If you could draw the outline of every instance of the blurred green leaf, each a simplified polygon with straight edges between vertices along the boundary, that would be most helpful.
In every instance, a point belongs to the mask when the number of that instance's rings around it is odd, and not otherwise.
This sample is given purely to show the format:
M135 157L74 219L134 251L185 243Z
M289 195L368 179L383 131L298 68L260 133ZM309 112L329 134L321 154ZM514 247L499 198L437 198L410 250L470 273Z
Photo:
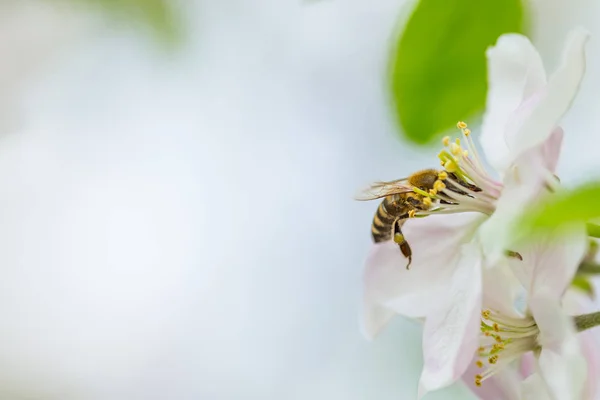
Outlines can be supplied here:
M118 19L135 23L140 22L146 25L152 29L157 39L166 44L173 45L180 39L180 29L172 1L168 0L70 0L74 3L79 3L92 6L108 13Z
M573 280L571 284L572 287L578 289L582 291L590 297L594 299L595 295L594 287L590 282L589 278L579 275L576 275Z
M519 234L526 235L542 230L551 229L576 222L581 223L586 223L592 219L600 217L600 182L591 182L570 190L557 193L541 201L541 203L533 206L526 213L519 227ZM593 232L596 228L591 224L587 224L588 232Z
M588 236L598 238L600 238L600 225L595 224L591 223L587 223L586 225Z
M420 0L409 19L392 55L391 81L395 110L405 134L412 141L422 144L429 142L442 132L454 126L457 121L467 119L484 108L487 87L485 49L494 43L501 34L509 32L522 32L524 22L523 7L520 0Z

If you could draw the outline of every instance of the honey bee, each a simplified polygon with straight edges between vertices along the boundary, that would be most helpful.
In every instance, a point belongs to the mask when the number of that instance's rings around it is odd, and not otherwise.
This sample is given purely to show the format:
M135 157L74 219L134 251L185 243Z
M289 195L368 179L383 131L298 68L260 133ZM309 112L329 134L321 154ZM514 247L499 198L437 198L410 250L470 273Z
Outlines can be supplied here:
M442 193L444 189L460 194L467 195L464 191L460 189L461 186L475 192L482 191L478 187L461 179L453 173L431 169L427 169L413 173L409 177L393 181L375 183L356 200L370 200L384 198L378 207L372 222L371 231L373 242L378 243L392 240L399 246L401 253L409 260L405 268L409 270L412 259L412 250L401 230L402 226L407 219L415 215L417 211L430 209L433 205L432 198L415 192L414 188L418 188L422 192L435 193L438 202L445 205L453 204L452 198Z
M414 192L412 188L416 187L426 192L434 189L435 182L439 179L440 171L433 169L426 169L412 174L407 178L386 182L378 182L371 186L358 200L370 200L384 198L378 207L372 222L371 231L373 242L378 243L393 240L399 247L401 252L408 259L407 270L412 262L412 251L401 230L403 223L418 210L428 210L432 204L431 199Z

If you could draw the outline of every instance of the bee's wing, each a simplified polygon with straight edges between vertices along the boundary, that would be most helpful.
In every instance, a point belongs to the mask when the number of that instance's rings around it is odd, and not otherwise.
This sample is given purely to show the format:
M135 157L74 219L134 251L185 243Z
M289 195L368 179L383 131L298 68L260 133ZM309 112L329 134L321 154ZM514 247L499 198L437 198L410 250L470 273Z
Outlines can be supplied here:
M400 180L393 181L387 182L376 182L356 196L355 195L355 199L361 201L366 201L386 197L392 195L404 193L413 192L412 188L407 184L405 179Z

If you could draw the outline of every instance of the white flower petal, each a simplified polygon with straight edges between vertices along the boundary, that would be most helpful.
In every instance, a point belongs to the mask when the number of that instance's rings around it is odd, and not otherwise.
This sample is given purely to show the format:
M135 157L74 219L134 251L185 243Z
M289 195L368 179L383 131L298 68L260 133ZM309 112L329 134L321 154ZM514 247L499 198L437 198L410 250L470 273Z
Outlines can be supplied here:
M513 113L521 104L528 97L546 85L546 76L542 61L537 51L526 36L515 34L505 34L500 37L495 46L488 49L486 53L488 61L488 90L486 107L481 136L481 144L488 160L493 167L500 172L504 170L510 162L510 150L505 139L505 131L509 120Z
M495 310L503 315L518 318L523 316L517 309L516 305L517 301L523 292L523 286L514 275L507 260L503 259L501 263L493 268L484 268L482 281L483 283L483 308Z
M521 386L521 394L520 398L524 400L534 399L537 400L554 400L548 392L548 388L539 373L533 373L528 377L524 380Z
M598 330L592 329L577 334L582 351L587 363L587 373L584 397L586 399L595 399L600 398L600 391L598 379L598 375L600 372L600 339ZM596 311L598 306L595 301L586 294L576 289L570 289L564 294L562 306L568 315L573 315L589 313Z
M451 296L448 302L436 313L428 316L425 322L423 338L424 368L419 383L419 398L429 391L436 390L451 384L460 378L468 367L479 344L479 333L481 306L481 255L478 248L474 244L463 245L461 256L451 282Z
M585 226L581 224L567 229L557 229L545 232L534 239L535 241L519 249L523 261L513 259L509 261L514 273L529 293L534 297L537 292L546 291L557 299L561 298L572 281L580 263L586 253L588 244Z
M361 320L362 330L367 338L372 338L387 324L394 312L409 317L423 317L438 307L448 293L451 279L460 250L461 244L470 239L470 235L483 218L477 213L433 216L410 220L405 223L402 230L412 250L413 258L410 270L406 270L407 260L400 251L398 245L391 241L383 243L374 244L367 259L364 276L364 301Z
M547 291L538 291L530 300L529 304L533 316L540 330L538 340L543 347L537 363L538 370L554 398L562 400L578 400L582 398L586 376L586 361L582 354L576 332L571 319L562 311L559 301L554 294Z
M523 154L529 159L536 160L537 170L542 169L539 167L542 167L551 173L555 172L558 163L563 141L564 133L562 127L556 127L550 136L541 146L536 146Z
M558 128L540 145L523 152L513 163L510 169L506 173L504 177L502 194L497 203L495 212L482 226L479 232L480 237L489 266L497 264L506 250L516 250L512 248L516 238L514 236L515 226L519 221L523 210L534 202L543 194L547 192L547 183L557 163L563 136L562 129Z
M585 56L585 44L589 37L589 33L582 29L576 29L569 35L563 56L562 63L549 80L547 85L528 99L513 116L506 132L506 139L508 147L515 157L527 150L545 141L558 125L561 118L570 107L578 90L584 74L586 65Z

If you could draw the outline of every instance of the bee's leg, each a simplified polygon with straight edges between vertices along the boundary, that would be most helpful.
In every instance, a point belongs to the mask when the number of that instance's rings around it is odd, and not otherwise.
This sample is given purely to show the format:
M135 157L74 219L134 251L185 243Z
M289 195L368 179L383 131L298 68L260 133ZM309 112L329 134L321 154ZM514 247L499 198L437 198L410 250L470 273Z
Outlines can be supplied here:
M408 259L408 263L406 267L407 270L410 269L410 265L412 261L412 251L408 243L405 239L401 231L400 223L400 219L397 219L393 225L393 239L396 244L398 244L401 251L404 256Z

